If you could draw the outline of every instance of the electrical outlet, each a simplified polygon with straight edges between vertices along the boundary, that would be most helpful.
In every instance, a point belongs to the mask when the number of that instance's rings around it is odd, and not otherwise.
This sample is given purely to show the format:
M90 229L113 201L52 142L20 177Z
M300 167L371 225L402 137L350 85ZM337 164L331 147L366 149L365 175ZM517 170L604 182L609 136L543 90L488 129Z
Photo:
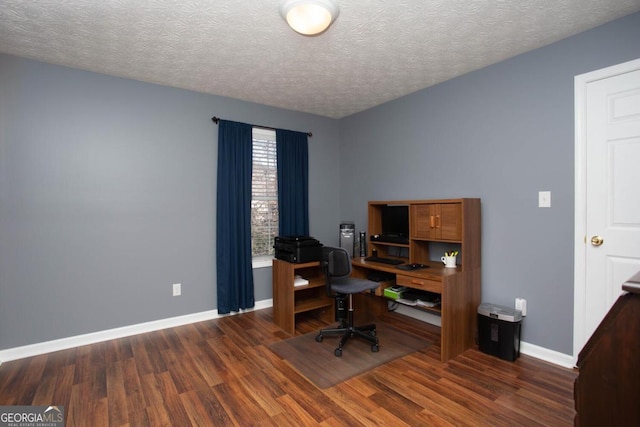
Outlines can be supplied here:
M173 296L180 296L181 294L181 285L180 283L176 283L174 284L173 285Z
M521 311L523 317L527 315L527 303L525 299L523 298L516 298L515 301L515 309Z

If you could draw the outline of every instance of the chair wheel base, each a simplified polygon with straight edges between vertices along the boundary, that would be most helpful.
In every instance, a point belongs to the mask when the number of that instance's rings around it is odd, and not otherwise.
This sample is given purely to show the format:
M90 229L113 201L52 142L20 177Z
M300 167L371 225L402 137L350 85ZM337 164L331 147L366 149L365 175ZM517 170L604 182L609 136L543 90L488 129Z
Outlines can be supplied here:
M340 335L341 339L339 345L334 351L334 355L337 357L341 357L344 344L351 338L358 337L367 341L371 344L371 352L379 352L379 345L375 327L374 324L364 326L360 327L350 326L325 329L321 330L315 338L316 342L322 342L324 338L324 335Z

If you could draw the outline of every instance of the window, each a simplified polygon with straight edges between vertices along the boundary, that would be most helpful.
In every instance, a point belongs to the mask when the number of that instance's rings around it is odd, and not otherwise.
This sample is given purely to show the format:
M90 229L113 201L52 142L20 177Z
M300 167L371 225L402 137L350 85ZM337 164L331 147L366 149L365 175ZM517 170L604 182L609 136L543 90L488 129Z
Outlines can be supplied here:
M275 130L253 127L252 193L251 212L251 225L252 257L274 256L273 244L278 232L278 218L277 170L276 149L276 135Z

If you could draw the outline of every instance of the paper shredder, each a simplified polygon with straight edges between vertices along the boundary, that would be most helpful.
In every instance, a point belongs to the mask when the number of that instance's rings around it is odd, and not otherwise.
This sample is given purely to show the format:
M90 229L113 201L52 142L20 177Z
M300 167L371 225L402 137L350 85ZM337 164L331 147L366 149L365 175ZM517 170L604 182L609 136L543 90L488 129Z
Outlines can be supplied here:
M479 348L482 352L496 356L504 360L514 361L520 356L520 335L522 315L520 311L503 306L486 303L481 303L477 310L478 322L478 338Z

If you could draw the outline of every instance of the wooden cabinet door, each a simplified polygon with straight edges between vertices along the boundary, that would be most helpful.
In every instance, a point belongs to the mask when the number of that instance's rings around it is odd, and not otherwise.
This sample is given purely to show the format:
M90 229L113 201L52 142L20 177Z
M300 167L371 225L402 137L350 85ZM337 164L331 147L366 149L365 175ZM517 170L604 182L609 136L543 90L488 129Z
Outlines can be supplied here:
M412 219L411 238L441 240L461 240L462 236L462 228L461 203L450 203L448 204L427 204L411 205L411 211Z
M453 203L451 204L445 204L439 205L439 221L436 221L439 226L437 230L438 234L437 238L444 240L462 240L462 225L461 204L457 203Z
M426 239L433 238L433 230L432 223L434 218L431 214L431 205L427 204L411 205L411 238L419 238Z

